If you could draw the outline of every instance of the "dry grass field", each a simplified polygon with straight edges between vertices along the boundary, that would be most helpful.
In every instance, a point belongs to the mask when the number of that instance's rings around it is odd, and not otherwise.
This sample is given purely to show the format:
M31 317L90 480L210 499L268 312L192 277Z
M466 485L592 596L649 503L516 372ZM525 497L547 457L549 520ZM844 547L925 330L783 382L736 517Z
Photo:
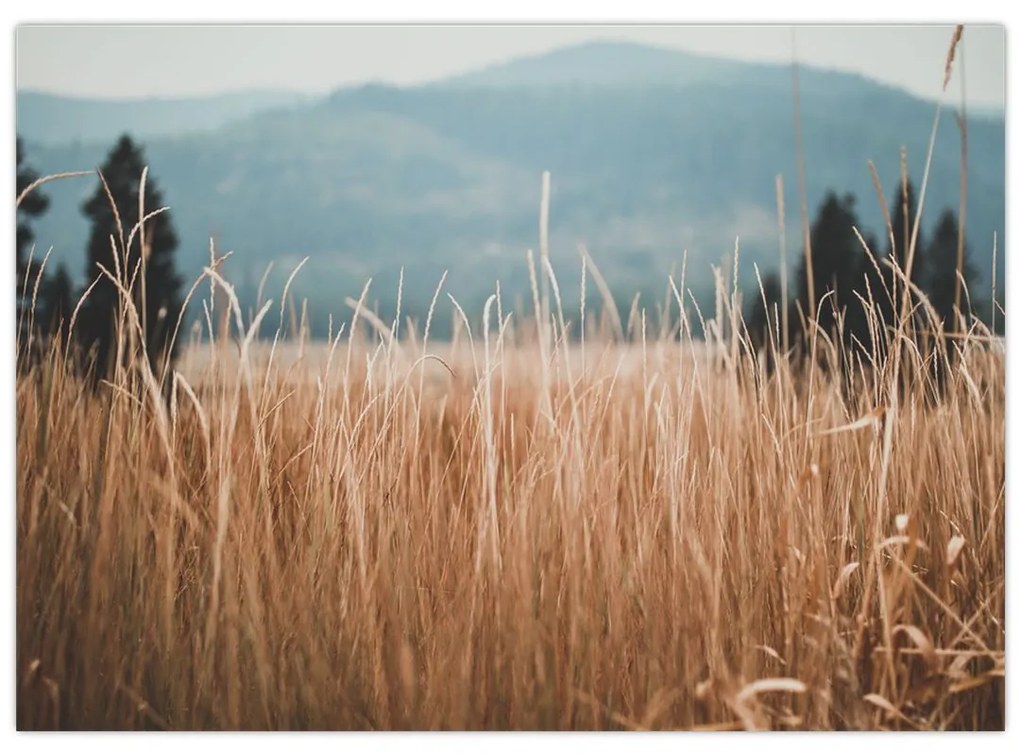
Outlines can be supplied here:
M92 388L58 339L21 343L17 388L17 722L19 729L853 729L1002 729L1005 722L1005 353L988 328L975 318L960 318L966 332L947 333L922 295L903 291L894 324L882 320L872 292L860 292L871 333L866 350L810 321L792 341L775 316L763 349L752 346L739 295L720 275L714 304L690 300L682 276L655 322L635 307L625 327L596 268L583 258L581 302L589 272L607 303L599 312L565 312L546 251L547 192L539 276L529 255L533 300L527 312L509 312L496 291L482 311L465 313L439 282L426 322L383 321L359 302L325 345L283 331L297 314L271 302L245 314L215 258L187 297L200 318L175 369L150 367L125 258L113 278L120 290L118 345L110 378ZM428 334L437 318L453 318L453 338L440 344ZM946 82L962 29L957 27L946 64ZM915 228L906 263L908 281L918 236Z
M750 346L732 298L720 296L703 342L693 338L687 315L655 333L639 319L623 342L602 326L578 334L579 313L560 313L555 288L544 314L506 312L496 298L467 322L438 290L435 318L453 316L460 326L450 343L430 343L427 324L389 327L359 308L329 345L273 344L279 303L250 318L230 303L229 284L215 276L207 305L226 316L216 338L195 339L164 383L135 352L133 311L125 306L122 365L93 393L52 345L17 380L17 720L19 728L348 729L995 729L1004 726L1004 358L977 323L966 339L921 339L902 329L877 334L888 345L872 364L856 360L852 391L834 368L852 357L816 330L806 359L777 355L773 368Z

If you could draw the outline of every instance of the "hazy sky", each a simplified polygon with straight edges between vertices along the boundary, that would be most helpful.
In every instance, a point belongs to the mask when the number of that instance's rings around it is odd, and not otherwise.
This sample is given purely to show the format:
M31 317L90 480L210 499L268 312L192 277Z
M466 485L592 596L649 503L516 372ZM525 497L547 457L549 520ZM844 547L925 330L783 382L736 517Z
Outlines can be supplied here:
M90 97L188 96L260 88L325 92L336 87L374 79L405 85L424 82L511 59L595 39L628 40L700 53L756 61L789 62L791 54L790 26L515 26L20 26L17 31L17 86L21 88ZM926 97L938 97L952 26L816 26L797 28L797 52L802 63L860 73ZM1005 94L1005 32L1002 26L973 26L964 31L967 103L977 106L1002 107ZM951 93L958 98L959 69Z

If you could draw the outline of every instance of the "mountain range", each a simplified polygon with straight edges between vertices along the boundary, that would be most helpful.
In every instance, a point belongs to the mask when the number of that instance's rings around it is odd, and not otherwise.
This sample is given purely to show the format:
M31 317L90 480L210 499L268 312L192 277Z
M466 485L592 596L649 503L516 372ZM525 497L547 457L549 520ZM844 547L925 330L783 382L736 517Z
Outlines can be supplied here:
M678 271L686 255L686 283L701 302L711 305L712 265L731 265L738 236L741 285L754 286L756 264L763 274L778 267L777 174L785 184L785 229L792 266L800 251L791 67L722 60L625 43L599 42L563 49L412 88L369 83L320 97L275 92L175 101L92 102L19 91L16 118L30 164L41 174L98 167L119 134L126 131L141 142L180 236L179 263L186 277L196 276L208 260L210 235L220 251L234 250L228 273L250 305L267 264L275 264L265 289L274 297L297 262L310 257L292 289L307 300L316 332L324 331L327 312L346 317L345 296L357 296L368 277L374 278L369 299L387 313L394 308L399 270L404 269L403 310L422 315L444 270L449 270L448 289L469 312L478 311L498 279L509 309L530 301L526 252L537 248L541 174L551 171L550 254L567 307L576 305L580 266L577 245L585 243L624 308L638 292L647 306L664 298L669 272ZM799 82L808 211L814 211L827 189L855 193L862 225L883 239L882 210L867 163L873 160L887 201L895 194L903 149L915 184L921 179L936 104L857 75L800 66ZM997 238L997 278L1002 281L1005 253L1005 134L1002 114L983 114L968 120L968 240L979 275L974 298L986 298L991 285L993 237ZM37 241L81 276L87 229L79 208L97 182L80 178L46 185L52 208L37 224ZM944 108L932 161L923 228L929 231L940 210L960 204L960 135L952 107Z
M144 139L170 137L216 129L226 124L272 108L300 105L310 99L307 95L282 91L253 91L189 98L157 98L130 100L74 98L30 91L17 93L17 124L19 133L30 135L33 142L52 146L76 142L109 141L125 131Z

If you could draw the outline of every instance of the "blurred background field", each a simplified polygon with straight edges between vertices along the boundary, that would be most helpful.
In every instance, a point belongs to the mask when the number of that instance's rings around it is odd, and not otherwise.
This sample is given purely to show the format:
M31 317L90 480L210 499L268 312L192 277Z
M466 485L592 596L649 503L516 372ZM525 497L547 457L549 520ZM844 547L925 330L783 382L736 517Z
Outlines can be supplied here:
M488 63L475 62L470 30L437 29L431 46L425 29L400 48L407 30L365 30L366 38L427 59L447 57L466 70L421 82L356 81L374 68L341 48L357 46L357 28L340 33L313 73L317 83L330 75L351 82L327 92L308 92L300 76L290 79L292 89L194 96L84 97L19 89L16 114L27 160L39 174L95 168L125 131L143 148L179 234L178 267L188 281L209 261L209 239L235 255L225 268L247 308L254 304L262 274L273 263L267 284L277 291L300 259L310 258L293 294L307 299L313 336L325 337L329 313L340 318L369 276L376 281L368 305L392 320L399 271L422 285L408 286L401 309L422 319L441 273L449 271L448 288L468 311L478 311L498 278L508 307L529 296L524 252L537 247L542 172L552 173L550 246L568 308L577 305L577 245L584 243L598 262L624 314L636 292L646 301L662 300L661 282L688 257L687 285L702 303L714 296L712 271L740 238L742 287L755 289L754 263L764 274L780 270L775 178L785 177L785 231L791 275L801 242L791 81L792 44L789 30L759 28L760 38L780 37L786 61L755 62L752 30L731 27L733 59L688 52L699 40L697 27L650 30L652 42L631 41L643 32L623 27L567 28L589 38L537 53L511 52L549 29L518 27L503 29ZM866 163L873 160L890 203L900 177L901 148L905 148L914 185L920 181L950 26L921 28L845 27L841 34L864 55L888 61L882 74L894 81L900 67L913 71L929 98L852 71L814 67L810 59L800 61L800 104L808 213L814 216L826 190L855 195L859 227L885 244L883 210ZM968 76L970 97L985 96L968 108L968 206L966 235L980 287L974 297L987 301L992 279L993 235L998 234L997 279L1002 281L1006 256L1004 103L989 98L988 70L1004 34L1000 27L972 27L971 67L956 71L955 80ZM81 251L88 227L79 206L94 189L90 181L69 181L49 186L50 210L35 223L40 254L52 245L54 264L64 261L77 284L87 282ZM943 209L958 210L960 177L959 82L953 80L934 154L923 232L930 239ZM59 37L23 29L20 43L24 60L60 55ZM830 29L800 28L801 54L810 54L814 37L842 39ZM279 48L301 58L301 35ZM330 30L308 30L309 45ZM117 51L130 30L106 44ZM726 35L727 29L704 29L703 37ZM226 49L255 56L242 45ZM105 85L83 78L92 91Z

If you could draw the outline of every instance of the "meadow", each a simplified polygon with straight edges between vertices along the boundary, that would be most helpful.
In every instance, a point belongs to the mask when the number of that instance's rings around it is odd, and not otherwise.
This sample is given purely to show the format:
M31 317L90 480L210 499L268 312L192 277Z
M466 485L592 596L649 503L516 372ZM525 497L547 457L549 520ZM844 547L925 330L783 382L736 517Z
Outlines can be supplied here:
M367 306L370 284L322 344L309 342L306 318L289 293L296 269L277 299L245 312L216 255L186 296L198 318L177 333L185 352L175 366L150 358L132 270L142 264L130 241L112 246L116 270L100 270L119 291L116 349L109 374L94 384L72 346L19 324L17 410L17 722L19 729L920 730L1005 728L1005 352L993 318L1005 316L992 281L992 322L971 316L967 286L957 285L954 316L946 323L911 281L920 221L915 221L903 271L886 256L894 313L879 305L880 290L854 291L866 320L867 343L849 336L845 303L813 287L811 246L805 243L810 312L770 306L764 290L738 290L739 255L716 270L715 302L697 302L685 284L686 262L653 311L635 304L623 318L592 258L581 255L580 303L589 279L602 298L598 308L565 312L548 248L548 176L544 180L539 261L527 254L532 300L521 312L506 307L497 284L481 312L466 312L439 280L424 323L399 314L386 322ZM755 296L764 300L765 329L747 326L742 314ZM941 103L931 133L918 217L924 202ZM450 340L429 338L439 317L453 320ZM957 26L946 63L946 83L962 28Z
M325 345L287 337L285 307L272 302L245 314L213 263L192 293L207 311L176 369L154 370L141 355L131 297L124 289L118 369L92 391L57 340L41 343L17 379L17 722L20 729L996 729L1004 727L1005 354L977 320L965 334L871 322L877 348L864 356L815 327L800 349L788 348L777 318L762 349L751 345L738 293L721 287L713 309L686 297L683 281L668 280L672 309L654 328L640 310L625 325L610 305L595 312L561 312L555 276L543 257L531 311L511 314L495 293L481 313L465 313L439 286L427 322L383 322L358 302ZM432 320L452 316L455 336L442 344L428 338Z

